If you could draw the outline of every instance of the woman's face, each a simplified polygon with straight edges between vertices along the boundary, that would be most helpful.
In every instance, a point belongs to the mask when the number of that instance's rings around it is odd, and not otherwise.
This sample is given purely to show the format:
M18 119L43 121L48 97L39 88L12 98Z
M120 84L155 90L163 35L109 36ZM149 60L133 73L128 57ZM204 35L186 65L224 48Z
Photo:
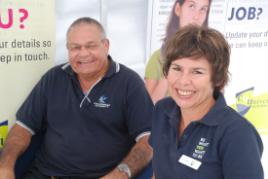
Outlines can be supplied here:
M203 25L207 17L208 12L209 8L209 0L185 0L185 1L181 6L177 1L175 9L175 13L180 19L180 27L182 27L191 24L199 25Z
M211 65L209 63L206 58L202 57L201 58L193 59L188 57L184 58L178 59L172 62L170 66L168 71L167 78L169 86L169 91L171 96L174 100L178 106L180 106L181 110L191 110L195 111L199 109L200 110L205 111L209 110L214 103L213 93L214 89L211 79L212 75Z

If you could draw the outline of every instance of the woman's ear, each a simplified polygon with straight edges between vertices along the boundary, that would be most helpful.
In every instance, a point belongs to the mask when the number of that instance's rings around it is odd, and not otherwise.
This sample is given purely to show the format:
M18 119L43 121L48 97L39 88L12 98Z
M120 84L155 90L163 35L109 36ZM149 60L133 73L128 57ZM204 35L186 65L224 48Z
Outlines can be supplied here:
M179 3L180 2L176 2L174 10L176 12L174 12L179 18L180 15L181 7Z

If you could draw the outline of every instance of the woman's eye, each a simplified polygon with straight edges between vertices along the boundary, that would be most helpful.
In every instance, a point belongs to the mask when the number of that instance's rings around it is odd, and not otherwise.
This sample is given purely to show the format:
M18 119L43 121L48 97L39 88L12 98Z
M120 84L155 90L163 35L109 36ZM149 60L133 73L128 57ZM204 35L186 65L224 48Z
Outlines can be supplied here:
M194 74L203 74L203 72L201 71L193 71Z
M172 70L179 71L181 71L181 68L179 67L172 67Z
M194 4L190 4L189 6L192 10L193 8L194 10L195 6Z
M204 7L200 9L202 10L200 11L207 13L208 9L206 7Z

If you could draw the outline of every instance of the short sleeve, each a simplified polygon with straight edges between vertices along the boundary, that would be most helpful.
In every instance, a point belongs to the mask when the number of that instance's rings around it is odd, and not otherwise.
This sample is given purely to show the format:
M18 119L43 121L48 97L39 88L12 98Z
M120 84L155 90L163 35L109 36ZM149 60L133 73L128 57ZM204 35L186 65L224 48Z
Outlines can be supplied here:
M128 88L129 90L127 97L126 107L127 113L127 121L128 129L130 134L134 139L139 135L145 132L150 132L151 130L151 122L153 109L154 107L151 99L149 95L141 78L137 75L135 77L130 80L129 79L130 83Z
M145 79L151 79L156 80L160 79L163 75L162 68L162 66L160 62L161 55L160 54L160 50L158 50L154 52L150 58L146 66L145 73Z
M23 103L19 109L16 114L16 120L30 128L30 129L36 133L37 132L42 129L44 129L44 124L43 126L46 116L46 104L47 102L45 92L45 78L43 77L34 87L29 95Z
M261 162L261 157L263 150L263 145L261 139L259 135L255 129L249 122L245 120L237 120L230 125L226 131L224 135L220 144L220 148L219 152L222 162L222 166L225 179L263 179L264 177L263 170Z

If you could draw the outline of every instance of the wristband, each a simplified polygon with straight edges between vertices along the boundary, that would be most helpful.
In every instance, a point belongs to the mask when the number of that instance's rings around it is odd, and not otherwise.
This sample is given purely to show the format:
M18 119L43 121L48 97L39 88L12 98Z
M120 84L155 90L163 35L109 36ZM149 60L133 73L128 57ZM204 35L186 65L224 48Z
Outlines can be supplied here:
M131 172L127 164L125 163L120 163L117 167L119 171L123 172L127 174L128 178L131 178Z

